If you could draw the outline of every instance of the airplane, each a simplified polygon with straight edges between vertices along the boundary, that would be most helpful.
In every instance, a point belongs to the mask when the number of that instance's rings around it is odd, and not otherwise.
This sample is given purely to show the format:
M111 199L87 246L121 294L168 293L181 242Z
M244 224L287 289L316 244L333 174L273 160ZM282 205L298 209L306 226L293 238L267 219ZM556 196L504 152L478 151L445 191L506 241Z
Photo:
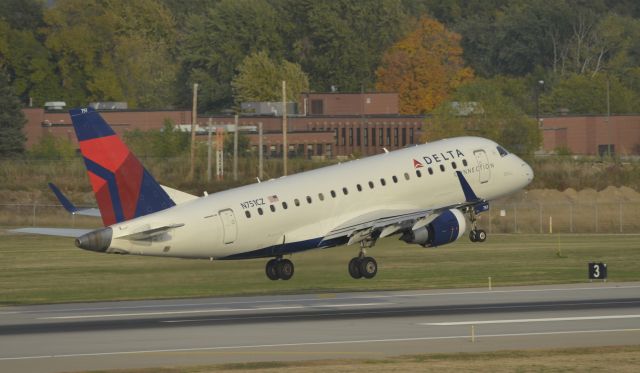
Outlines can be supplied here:
M534 177L531 167L520 158L493 141L478 137L457 137L409 147L385 153L198 197L160 185L93 108L70 109L71 118L99 210L78 210L53 184L49 185L65 208L70 212L101 217L105 227L93 230L42 228L23 228L15 231L73 237L78 248L103 253L215 260L269 258L264 269L270 280L290 280L295 272L293 262L285 257L308 250L358 244L360 252L348 262L348 272L354 279L375 277L378 269L377 261L366 253L382 237L396 236L402 241L427 247L437 247L451 243L463 236L467 228L467 216L470 223L469 239L473 242L484 242L488 235L476 225L477 216L489 209L489 201L517 191L528 185Z

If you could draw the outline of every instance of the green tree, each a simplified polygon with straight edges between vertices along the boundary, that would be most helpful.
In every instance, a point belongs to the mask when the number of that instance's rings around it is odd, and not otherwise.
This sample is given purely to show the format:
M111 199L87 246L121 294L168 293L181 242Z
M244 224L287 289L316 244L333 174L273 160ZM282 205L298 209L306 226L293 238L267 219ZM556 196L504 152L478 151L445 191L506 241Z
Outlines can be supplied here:
M12 88L10 87L4 74L0 74L0 157L9 157L23 154L25 149L24 145L26 138L22 131L26 121L19 101L15 95Z
M262 51L246 57L238 68L238 73L234 78L231 84L235 94L235 100L237 104L248 101L277 101L281 100L282 94L282 80L286 81L287 94L288 100L297 100L300 94L309 90L309 85L308 78L299 65L286 61L277 62L269 58L268 54Z
M479 78L460 87L453 96L452 100L444 103L433 111L433 116L426 122L424 134L427 141L456 136L466 135L479 136L490 138L518 154L524 156L532 155L538 148L541 142L541 135L536 122L517 107L510 98L502 94L498 85L493 81Z
M143 0L132 2L124 0L101 1L97 0L59 0L45 12L46 32L46 45L54 54L57 59L66 101L72 105L86 104L87 101L127 101L131 107L165 107L173 101L172 85L175 80L176 65L172 55L176 37L175 25L170 12L157 0Z
M195 14L189 17L187 29L180 41L181 66L178 81L182 83L178 85L179 104L186 106L191 105L193 83L199 83L198 107L200 111L212 111L230 107L233 103L231 85L237 67L247 55L264 49L269 51L270 57L279 58L283 57L283 42L279 29L282 22L273 8L266 0L222 0L214 6L205 10L202 14Z
M607 85L609 85L609 100L611 113L632 113L640 111L639 95L623 85L617 77L608 77L603 74L599 74L595 76L574 74L556 84L551 92L541 98L541 107L544 112L555 113L561 110L566 110L570 113L583 114L603 114L607 112Z
M164 122L162 130L150 130L146 131L138 130L129 131L124 133L124 140L134 153L141 157L159 157L163 158L170 157L175 157L186 154L190 144L190 134L176 129L172 120L167 118Z
M77 146L67 139L55 136L49 133L47 133L40 138L39 142L32 146L28 153L29 157L37 159L59 159L66 160L71 159L76 156L76 150Z

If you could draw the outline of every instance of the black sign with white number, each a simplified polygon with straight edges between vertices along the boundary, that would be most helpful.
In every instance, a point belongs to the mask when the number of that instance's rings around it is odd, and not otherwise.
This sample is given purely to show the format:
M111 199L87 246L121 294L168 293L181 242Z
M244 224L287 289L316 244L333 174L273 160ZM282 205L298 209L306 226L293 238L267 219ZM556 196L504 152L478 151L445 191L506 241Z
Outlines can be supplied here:
M594 280L602 279L606 279L607 277L607 267L606 263L589 263L588 266L589 279Z

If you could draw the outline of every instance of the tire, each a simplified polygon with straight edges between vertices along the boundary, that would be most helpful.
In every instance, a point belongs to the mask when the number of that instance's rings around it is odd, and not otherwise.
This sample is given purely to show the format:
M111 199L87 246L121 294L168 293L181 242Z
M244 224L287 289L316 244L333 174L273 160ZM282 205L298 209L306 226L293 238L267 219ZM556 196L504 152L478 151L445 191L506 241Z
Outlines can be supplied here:
M485 242L487 237L487 235L485 231L483 230L479 230L477 234L477 241L480 242Z
M359 279L363 276L362 275L360 271L360 262L359 258L355 257L350 260L350 261L348 265L348 270L351 277L355 279Z
M272 259L267 262L265 270L267 277L271 280L278 280L279 278L277 271L277 261L276 259Z
M361 273L364 278L370 279L374 277L377 273L377 263L374 258L370 257L366 257L361 259L359 268Z
M283 280L288 280L293 276L294 272L294 267L293 263L289 260L287 259L283 259L278 262L276 266L277 273L279 278Z
M475 230L471 230L469 234L469 238L471 242L477 242L477 231Z

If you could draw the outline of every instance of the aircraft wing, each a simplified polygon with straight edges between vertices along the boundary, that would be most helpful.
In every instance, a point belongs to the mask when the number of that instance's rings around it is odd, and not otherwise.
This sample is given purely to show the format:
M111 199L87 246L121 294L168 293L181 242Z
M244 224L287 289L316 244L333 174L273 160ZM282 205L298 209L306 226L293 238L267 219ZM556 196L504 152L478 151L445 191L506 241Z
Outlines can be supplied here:
M46 235L50 236L69 237L76 238L81 236L94 230L92 229L84 229L62 228L45 228L32 227L28 228L22 228L10 230L8 231L14 233L35 234Z

